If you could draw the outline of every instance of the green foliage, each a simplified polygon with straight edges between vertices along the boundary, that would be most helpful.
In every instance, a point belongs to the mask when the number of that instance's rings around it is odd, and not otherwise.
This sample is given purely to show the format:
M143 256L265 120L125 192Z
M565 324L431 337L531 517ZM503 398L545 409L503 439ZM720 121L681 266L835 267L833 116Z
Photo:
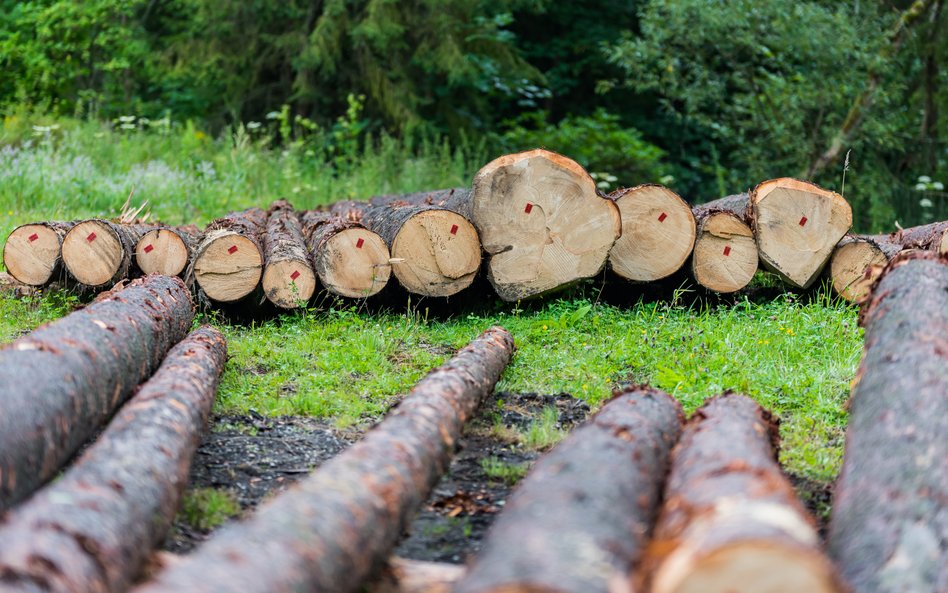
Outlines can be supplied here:
M481 459L481 467L489 479L512 486L525 476L528 470L527 464L510 463L506 462L494 456Z
M544 450L550 448L561 440L566 436L567 432L559 427L559 413L555 407L548 406L541 411L539 418L530 423L525 432L521 441L526 448L536 450Z
M239 516L241 509L236 497L232 492L213 488L199 488L187 492L184 497L178 517L192 528L201 531L208 531L224 524L227 520Z

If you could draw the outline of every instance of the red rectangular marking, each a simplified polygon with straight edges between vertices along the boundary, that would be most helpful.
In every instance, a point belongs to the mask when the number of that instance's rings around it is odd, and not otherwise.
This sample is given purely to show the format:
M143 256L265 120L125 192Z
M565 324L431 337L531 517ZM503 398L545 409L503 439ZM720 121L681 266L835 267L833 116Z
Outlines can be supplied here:
M731 251L731 250L730 246L725 246L723 251L723 255L728 257Z
M149 244L145 246L143 250L146 254L151 252L154 248L152 244Z
M233 254L237 252L238 251L238 247L236 245L232 245L228 250L228 254Z
M667 214L663 212L662 212L658 219L659 222L665 222L663 221L667 218Z
M808 219L806 218L808 217L804 216L800 219L799 224L802 228L806 224Z
M92 242L97 238L97 236L95 232L92 232L86 237L87 241L91 243Z
M533 204L531 203L527 203L524 212L529 215L533 208Z
M356 246L357 248L361 249L364 243L364 239L360 237L357 241Z
M38 240L39 237L38 234L34 233L35 234L31 234L28 238L29 242L33 242L37 240Z
M454 224L456 225L452 225L450 232L452 235L456 235L459 229L458 225Z
M291 275L290 278L291 280L295 280L300 276L300 272L295 270Z

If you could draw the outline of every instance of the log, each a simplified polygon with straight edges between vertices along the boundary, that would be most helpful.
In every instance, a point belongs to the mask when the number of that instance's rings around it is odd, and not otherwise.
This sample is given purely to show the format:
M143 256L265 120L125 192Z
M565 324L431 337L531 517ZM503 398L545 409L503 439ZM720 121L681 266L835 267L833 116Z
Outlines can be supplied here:
M891 261L863 307L861 321L865 328L865 347L852 392L842 471L836 485L828 531L828 548L841 573L855 592L948 591L948 561L946 499L948 491L945 438L948 433L948 346L948 258L931 253L917 252L899 255Z
M322 287L330 293L347 298L366 298L375 295L385 287L391 275L390 255L388 247L379 235L367 229L360 222L347 220L326 211L306 211L300 218L307 245L312 255L314 268Z
M10 512L0 528L0 591L43 591L47 593L69 593L78 591L115 592L126 591L143 567L153 549L161 543L175 515L182 492L187 484L190 466L211 409L226 356L226 343L221 332L207 326L198 329L172 348L158 370L121 409L102 434L60 479L37 493L32 499Z
M673 445L681 432L682 413L676 401L666 394L649 388L635 388L609 401L592 420L580 427L537 463L509 500L491 527L480 553L453 593L513 593L517 592L572 593L593 593L635 589L615 588L616 583L627 583L643 554L656 515Z
M892 233L887 237L889 241L900 243L904 249L915 249L933 251L944 254L948 252L948 221L943 221L899 230Z
M761 262L785 281L800 288L808 288L816 280L831 256L835 247L852 226L852 213L850 205L841 195L824 189L812 183L789 178L780 178L762 182L750 194L751 216Z
M172 276L179 276L184 273L196 247L200 230L192 225L177 227L164 226L150 230L141 237L135 247L135 260L139 269L146 275L155 273Z
M265 263L262 281L264 292L268 300L278 307L286 309L291 309L303 306L311 299L316 287L316 276L298 217L292 205L283 199L270 205L263 243Z
M368 593L451 593L453 586L461 577L464 573L464 567L454 564L420 561L401 558L391 558L383 569L382 576L367 588Z
M609 252L609 263L612 270L621 277L634 282L648 282L666 278L681 269L691 255L695 245L696 223L691 207L676 193L661 185L646 184L635 187L619 189L608 195L616 204L620 212L622 228L621 234Z
M180 279L161 276L151 276L131 282L126 288L108 294L89 306L39 328L0 349L0 512L25 498L58 470L152 371L158 367L168 349L187 335L194 317L189 292Z
M133 258L136 246L142 235L154 227L150 225L128 224L120 224L98 219L79 222L64 235L62 246L62 261L73 278L83 286L92 289L104 287L110 287L121 280L127 279L133 270Z
M231 213L212 222L207 226L196 250L192 266L194 279L209 299L220 302L235 302L252 293L260 283L263 265L263 250L262 237L267 227L267 214L258 207Z
M154 593L167 591L264 593L289 591L333 593L355 592L385 561L410 519L448 465L464 425L493 388L513 352L513 340L506 330L495 327L487 331L426 377L364 438L320 467L314 474L260 507L247 521L225 527L183 561L158 574L153 581L135 590L139 593Z
M3 260L5 268L18 282L31 286L43 286L50 282L60 270L63 237L77 222L50 222L31 223L18 226L9 235L3 249Z
M691 261L691 272L697 283L709 290L721 293L730 293L740 290L748 285L758 269L759 258L756 239L747 217L748 194L740 194L719 199L694 207L693 213L697 222L697 236Z
M842 588L830 563L820 551L818 535L812 520L796 497L793 488L781 471L776 458L777 424L752 399L740 395L726 394L707 401L690 419L674 452L662 510L656 527L653 551L652 593L724 593L735 591L746 593L800 593L842 592Z
M499 157L482 168L473 180L472 219L479 232L483 246L489 257L487 268L488 278L501 298L507 302L538 296L596 275L603 269L610 250L621 234L621 218L615 202L598 194L593 180L578 163L561 155L541 149Z

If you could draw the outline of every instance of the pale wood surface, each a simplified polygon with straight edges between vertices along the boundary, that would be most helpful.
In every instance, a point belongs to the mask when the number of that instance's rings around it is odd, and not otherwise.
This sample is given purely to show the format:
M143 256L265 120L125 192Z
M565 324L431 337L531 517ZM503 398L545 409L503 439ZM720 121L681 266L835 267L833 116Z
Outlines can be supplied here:
M738 216L728 211L719 211L708 215L699 221L697 230L698 234L691 262L692 273L696 281L707 289L722 293L730 293L745 287L752 279L758 268L758 250L752 229Z

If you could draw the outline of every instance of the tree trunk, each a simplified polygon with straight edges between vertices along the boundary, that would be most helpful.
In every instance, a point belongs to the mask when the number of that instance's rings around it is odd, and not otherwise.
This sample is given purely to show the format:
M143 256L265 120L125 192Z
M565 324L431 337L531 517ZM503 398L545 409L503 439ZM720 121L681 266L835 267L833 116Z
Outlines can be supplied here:
M7 270L18 282L31 286L44 286L60 273L61 267L62 240L65 235L77 222L54 222L50 221L25 224L17 227L9 235L3 249L3 262Z
M759 260L757 243L747 215L749 200L747 193L726 197L695 207L692 212L697 222L697 236L691 261L692 274L698 284L712 291L723 293L735 292L747 286L758 269Z
M171 276L179 276L184 273L197 245L197 238L201 231L193 225L174 227L163 226L146 232L137 243L135 247L135 262L144 275L155 273Z
M367 229L359 222L347 220L326 211L309 211L302 214L300 220L319 280L325 290L338 296L349 298L365 298L375 295L385 287L391 275L390 253L386 244L377 234Z
M69 273L84 287L92 289L110 287L121 280L127 279L133 268L133 257L137 243L144 234L155 227L151 225L127 224L119 224L104 220L93 219L79 222L64 235L62 246L62 260Z
M380 567L415 512L446 468L465 424L492 389L513 352L513 341L507 330L493 327L428 375L364 438L319 468L313 475L259 508L249 520L222 530L182 562L157 575L155 580L138 589L138 593L169 591L212 592L354 592Z
M789 178L780 178L760 183L750 194L753 227L757 238L760 260L768 268L787 282L800 288L808 288L817 278L830 258L835 247L852 225L852 214L850 206L842 196L811 183Z
M542 149L499 157L476 173L473 184L473 221L479 232L484 249L489 255L488 278L501 298L506 301L515 301L544 294L596 275L603 269L610 250L621 234L621 218L615 202L598 194L593 180L579 164L562 156Z
M945 336L948 325L948 260L943 256L918 252L896 256L886 269L861 312L865 332L865 348L852 393L842 472L836 485L828 538L830 552L854 592L948 591L948 548L944 542L948 527L944 498L948 492L948 468L945 453L945 437L948 433L948 347Z
M115 593L126 591L145 563L150 552L161 543L173 519L188 479L190 466L211 409L226 356L226 343L221 332L205 325L172 348L156 373L118 413L94 444L90 446L64 476L9 513L0 530L0 571L3 590L28 590L41 582L46 593L89 591Z
M23 499L53 475L153 370L157 368L168 349L185 336L193 319L193 309L189 293L180 279L161 276L150 276L133 282L127 287L109 294L87 307L40 328L0 349L0 512Z
M267 214L259 208L251 208L246 210L233 213L209 223L196 250L192 265L194 279L209 299L220 302L235 302L245 297L255 290L260 282L263 264L263 236L267 226Z
M431 205L440 206L457 213L470 221L473 213L472 190L468 188L451 188L447 189L417 192L406 194L396 194L371 197L368 201L373 205L391 205L397 203L404 205Z
M382 576L373 583L366 589L368 593L451 593L455 583L462 577L465 571L464 567L454 564L419 561L400 558L390 558L382 572Z
M889 241L900 243L904 249L913 249L933 251L944 254L948 254L948 221L942 221L919 226L902 229L892 233L888 237Z
M690 419L674 452L664 503L656 528L654 547L656 569L652 572L651 593L706 592L710 593L803 592L814 593L843 591L830 563L819 550L819 538L812 521L796 497L793 488L781 471L776 459L777 425L754 401L742 395L727 394L709 400Z
M678 271L690 257L695 245L696 223L690 206L674 192L660 185L647 184L631 188L620 189L608 195L616 204L620 212L622 228L620 236L609 252L609 263L612 270L621 277L636 282L648 282L668 277Z
M535 465L492 525L481 552L453 592L457 593L505 593L542 591L546 593L606 593L616 590L637 590L637 586L616 588L616 584L628 582L643 554L657 511L673 445L680 435L682 418L679 404L667 394L646 388L636 388L609 401L592 420L575 431Z
M298 217L291 204L283 199L271 204L263 243L265 260L262 284L267 299L280 308L291 309L305 305L311 299L316 287L316 277Z

